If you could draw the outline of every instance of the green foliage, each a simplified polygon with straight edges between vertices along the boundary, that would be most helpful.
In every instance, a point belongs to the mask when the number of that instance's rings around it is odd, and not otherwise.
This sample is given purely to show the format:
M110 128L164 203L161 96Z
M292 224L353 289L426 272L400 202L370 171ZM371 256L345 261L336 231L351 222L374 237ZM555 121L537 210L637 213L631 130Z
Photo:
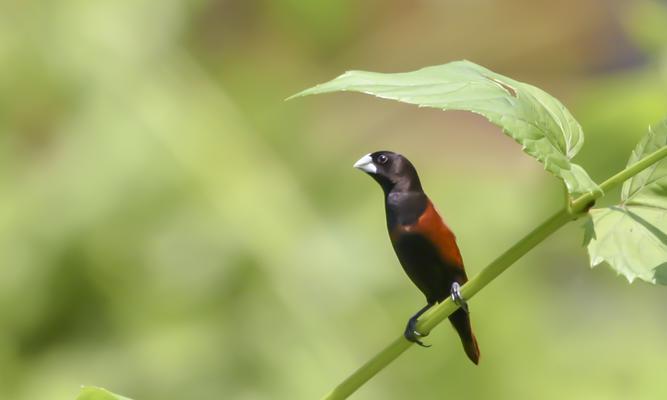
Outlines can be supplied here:
M546 170L563 180L572 196L600 190L583 168L569 161L583 145L583 135L580 125L559 101L539 88L511 79L468 61L458 61L437 66L433 66L410 72L388 74L360 71L349 71L333 80L303 91L292 97L340 91L355 91L426 107L439 108L445 110L462 110L480 114L499 127L522 146L524 151L543 163Z
M90 386L86 386L82 388L80 393L76 400L131 400L131 399L112 393L106 389L95 387Z
M620 205L591 210L589 219L586 224L586 239L592 268L604 261L631 282L637 277L647 282L667 284L665 269L667 265L667 203L667 159L662 159L625 182L622 191ZM640 159L661 149L667 148L667 119L650 131L637 145L628 161L628 165L634 164Z
M644 170L627 181L623 186L621 198L624 205L634 205L667 209L667 160L663 159ZM634 164L642 158L666 146L667 146L667 120L664 120L654 128L650 128L648 134L639 142L629 158L628 165Z

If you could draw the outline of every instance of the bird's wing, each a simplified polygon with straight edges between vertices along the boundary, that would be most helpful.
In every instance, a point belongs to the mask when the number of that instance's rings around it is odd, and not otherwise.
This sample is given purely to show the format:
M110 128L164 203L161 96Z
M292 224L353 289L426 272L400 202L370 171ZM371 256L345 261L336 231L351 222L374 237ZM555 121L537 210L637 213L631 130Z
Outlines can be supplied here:
M453 233L444 222L430 200L429 200L426 208L415 224L409 225L403 225L396 227L392 233L392 241L397 236L403 234L418 234L424 237L430 241L438 251L441 258L447 264L463 269L463 261Z

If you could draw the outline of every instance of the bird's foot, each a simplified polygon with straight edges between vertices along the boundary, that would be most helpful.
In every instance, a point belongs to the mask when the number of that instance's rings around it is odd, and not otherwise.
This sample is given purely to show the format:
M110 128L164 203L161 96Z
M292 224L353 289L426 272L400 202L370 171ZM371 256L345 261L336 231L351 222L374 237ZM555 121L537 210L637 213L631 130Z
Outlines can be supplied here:
M417 344L423 347L431 347L431 345L426 345L418 338L426 336L429 334L422 334L416 330L417 318L411 318L408 322L404 332L404 337L409 341Z
M462 296L460 290L460 286L458 282L454 282L451 287L451 295L452 299L455 303L456 304L467 313L469 313L469 311L468 306L466 301Z

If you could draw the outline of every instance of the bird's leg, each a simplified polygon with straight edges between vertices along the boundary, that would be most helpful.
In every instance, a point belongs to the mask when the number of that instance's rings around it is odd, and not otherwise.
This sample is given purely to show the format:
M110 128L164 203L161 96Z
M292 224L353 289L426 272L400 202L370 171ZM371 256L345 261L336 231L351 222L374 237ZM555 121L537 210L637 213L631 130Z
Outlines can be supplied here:
M416 343L423 347L430 347L430 345L426 345L418 339L420 336L426 336L416 331L416 325L419 317L425 312L432 307L436 303L429 303L421 309L416 313L409 319L404 332L404 336L408 341Z
M451 295L452 299L455 303L456 304L467 313L469 313L469 311L468 306L466 301L462 296L460 290L460 284L457 282L453 282L451 288Z

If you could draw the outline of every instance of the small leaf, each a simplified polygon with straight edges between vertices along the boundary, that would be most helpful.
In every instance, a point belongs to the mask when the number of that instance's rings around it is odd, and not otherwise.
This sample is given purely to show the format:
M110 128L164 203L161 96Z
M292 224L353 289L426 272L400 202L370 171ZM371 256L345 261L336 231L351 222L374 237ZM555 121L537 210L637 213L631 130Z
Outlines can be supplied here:
M76 400L131 400L131 399L112 393L105 389L96 387L88 386L83 386Z
M412 72L387 74L361 71L349 71L333 80L303 91L292 97L339 91L355 91L426 107L431 107L447 110L462 110L480 114L499 127L522 146L523 150L544 164L546 170L563 180L570 194L577 195L600 190L583 168L569 161L583 145L583 135L580 125L560 102L539 88L511 79L468 61L458 61L442 65L429 67Z
M589 219L585 227L586 231L585 235L592 268L604 261L631 282L636 278L653 283L667 284L667 159L662 159L624 183L621 196L622 203L617 206L591 210ZM629 160L628 165L633 164L647 155L667 146L667 119L654 128L638 143Z
M622 202L629 205L634 204L658 207L663 208L667 208L667 159L663 159L635 176L624 183L621 196ZM667 146L667 120L664 120L655 127L649 129L648 134L641 140L633 151L627 165L635 163L644 156L656 151L662 147Z

